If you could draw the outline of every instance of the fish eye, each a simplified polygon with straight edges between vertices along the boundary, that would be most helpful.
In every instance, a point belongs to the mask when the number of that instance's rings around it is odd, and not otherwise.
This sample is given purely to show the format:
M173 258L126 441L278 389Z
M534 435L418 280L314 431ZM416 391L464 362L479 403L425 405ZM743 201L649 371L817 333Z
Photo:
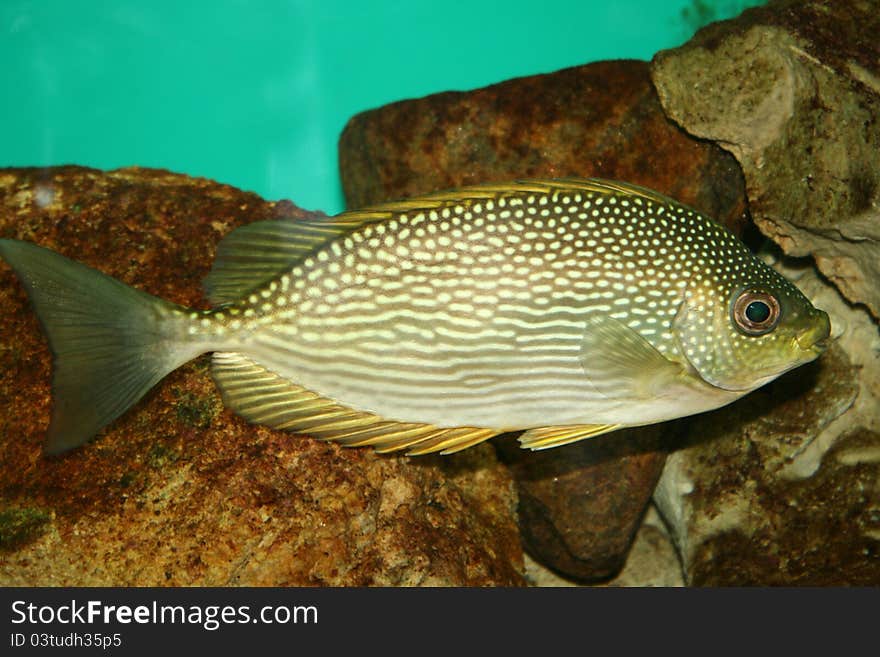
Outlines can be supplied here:
M738 296L733 305L732 312L732 317L738 330L746 335L755 336L763 335L773 330L778 324L780 317L780 306L778 300L772 295L764 292L752 291L745 291Z

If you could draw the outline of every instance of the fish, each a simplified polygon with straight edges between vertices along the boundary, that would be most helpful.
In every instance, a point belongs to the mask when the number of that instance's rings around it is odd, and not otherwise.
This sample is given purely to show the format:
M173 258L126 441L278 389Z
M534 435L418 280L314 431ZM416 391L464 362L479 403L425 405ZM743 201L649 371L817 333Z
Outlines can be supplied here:
M226 405L250 422L352 446L370 446L382 453L401 450L411 455L457 452L502 433L521 431L521 447L536 450L560 446L623 428L658 423L722 407L794 368L817 358L830 343L830 318L722 225L689 207L647 188L601 179L547 179L474 186L327 216L318 213L299 220L264 220L237 228L222 239L204 286L211 310L193 310L158 298L34 243L0 239L0 255L16 272L41 323L53 355L53 407L44 451L56 455L84 444L131 407L172 370L205 353L211 353L211 373Z

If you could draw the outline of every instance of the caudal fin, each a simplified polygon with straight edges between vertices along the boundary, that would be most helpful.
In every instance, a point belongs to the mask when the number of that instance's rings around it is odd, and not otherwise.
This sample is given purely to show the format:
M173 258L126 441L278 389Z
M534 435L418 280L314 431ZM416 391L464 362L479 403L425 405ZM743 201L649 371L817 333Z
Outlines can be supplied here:
M60 453L84 443L135 403L153 386L168 373L197 355L201 349L183 339L186 310L128 286L102 273L32 243L0 239L0 255L17 273L26 289L46 335L54 357L53 384L54 405L46 446L48 453Z

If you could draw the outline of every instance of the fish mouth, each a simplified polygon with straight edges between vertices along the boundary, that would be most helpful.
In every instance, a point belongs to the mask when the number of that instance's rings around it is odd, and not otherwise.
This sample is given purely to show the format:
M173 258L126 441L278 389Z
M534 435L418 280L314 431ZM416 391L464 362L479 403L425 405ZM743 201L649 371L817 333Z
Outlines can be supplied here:
M823 351L830 345L830 337L825 337L820 339L813 343L813 344L810 348L814 350Z
M823 352L830 344L830 319L826 313L819 311L821 314L818 322L808 329L804 330L796 336L796 342L801 350L812 352L817 354Z

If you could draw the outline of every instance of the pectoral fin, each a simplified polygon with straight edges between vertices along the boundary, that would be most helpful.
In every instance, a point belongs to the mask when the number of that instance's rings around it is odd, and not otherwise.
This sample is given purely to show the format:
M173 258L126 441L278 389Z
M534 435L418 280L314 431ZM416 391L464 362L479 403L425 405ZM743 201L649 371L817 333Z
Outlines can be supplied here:
M642 336L619 321L605 315L595 314L587 319L580 357L584 373L595 390L612 403L632 403L633 422L613 424L588 424L542 427L529 430L520 437L521 447L534 450L546 449L601 435L626 426L639 424L638 407L639 402L652 401L661 396L686 372L683 366L666 358Z
M601 314L593 314L587 320L585 333L581 348L580 359L585 375L597 392L611 401L636 402L653 399L672 383L681 377L685 370L682 365L665 357L641 335L617 320Z

